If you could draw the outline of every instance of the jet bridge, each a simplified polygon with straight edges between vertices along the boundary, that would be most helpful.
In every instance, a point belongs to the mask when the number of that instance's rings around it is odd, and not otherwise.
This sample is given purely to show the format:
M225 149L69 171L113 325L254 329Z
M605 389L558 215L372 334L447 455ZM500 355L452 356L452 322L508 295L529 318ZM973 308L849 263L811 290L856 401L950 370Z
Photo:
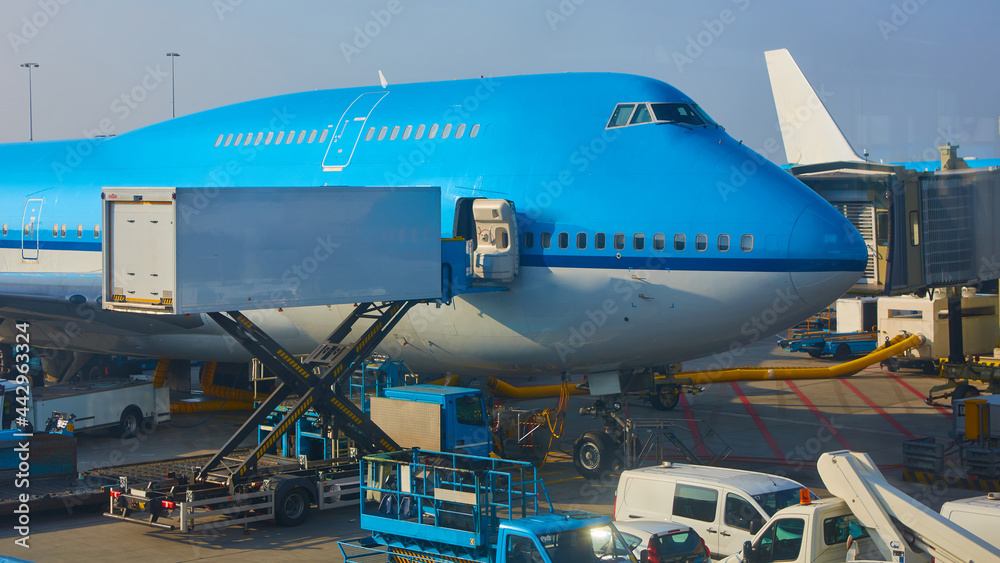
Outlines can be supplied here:
M339 391L351 372L351 366L367 357L415 303L438 300L448 302L455 293L466 291L502 291L504 287L472 288L471 241L440 239L440 188L334 188L104 188L104 309L149 314L206 314L281 380L280 385L199 472L198 480L232 484L250 479L260 458L311 408L338 427L364 454L398 450L399 446ZM354 311L301 363L240 311L244 309L355 303ZM278 405L296 395L297 399L286 415L246 458L228 456ZM344 343L349 333L366 325L361 337L353 343Z

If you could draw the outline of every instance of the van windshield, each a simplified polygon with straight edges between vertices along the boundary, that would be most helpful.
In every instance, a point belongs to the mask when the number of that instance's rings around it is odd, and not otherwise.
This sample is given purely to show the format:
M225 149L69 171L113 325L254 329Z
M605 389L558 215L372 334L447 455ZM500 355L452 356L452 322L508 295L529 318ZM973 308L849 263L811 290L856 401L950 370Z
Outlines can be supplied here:
M799 487L796 487L765 494L754 495L753 498L767 513L768 517L773 517L777 511L789 506L794 505L799 503Z

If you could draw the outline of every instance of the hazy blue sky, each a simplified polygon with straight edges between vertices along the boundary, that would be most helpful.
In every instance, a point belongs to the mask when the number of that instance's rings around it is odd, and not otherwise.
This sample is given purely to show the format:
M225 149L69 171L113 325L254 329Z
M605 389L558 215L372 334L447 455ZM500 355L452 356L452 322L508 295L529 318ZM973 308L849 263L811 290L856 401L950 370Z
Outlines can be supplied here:
M828 92L827 105L858 152L867 148L873 159L914 159L947 140L961 144L964 156L999 157L1000 78L996 65L1000 58L1000 3L993 0L838 0L834 1L776 0L493 0L375 0L371 2L231 0L3 0L0 26L0 143L28 140L28 84L24 61L41 65L33 71L35 140L82 137L108 117L118 133L170 118L170 52L176 52L176 94L178 115L241 101L289 92L375 84L381 68L391 83L565 71L616 71L650 76L671 83L695 99L734 136L763 153L766 139L780 137L762 52L787 47L814 86ZM784 163L783 151L767 156Z

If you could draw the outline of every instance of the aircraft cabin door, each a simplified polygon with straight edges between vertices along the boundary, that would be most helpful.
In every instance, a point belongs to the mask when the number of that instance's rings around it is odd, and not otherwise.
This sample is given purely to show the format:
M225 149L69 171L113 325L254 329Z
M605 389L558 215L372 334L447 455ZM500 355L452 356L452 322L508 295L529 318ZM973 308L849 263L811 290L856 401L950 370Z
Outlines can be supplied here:
M472 205L472 211L477 241L473 256L473 278L488 281L511 282L517 274L519 261L518 236L515 212L511 203L505 200L493 199L475 199Z
M363 131L368 117L375 107L389 92L382 91L365 93L357 97L347 109L336 125L327 151L323 161L323 168L327 171L339 171L349 164L356 146Z
M38 260L39 256L39 237L40 213L44 199L27 199L22 218L22 259L27 260Z

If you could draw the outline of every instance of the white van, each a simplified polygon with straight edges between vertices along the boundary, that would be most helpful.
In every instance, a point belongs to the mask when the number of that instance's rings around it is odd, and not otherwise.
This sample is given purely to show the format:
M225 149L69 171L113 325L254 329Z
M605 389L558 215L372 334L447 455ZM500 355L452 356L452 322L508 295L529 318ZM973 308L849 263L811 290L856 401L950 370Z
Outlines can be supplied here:
M738 552L776 511L799 502L802 485L788 478L741 470L665 462L659 466L629 470L622 473L616 493L614 515L615 520L650 519L670 520L691 526L705 541L713 557L722 557Z
M947 502L942 506L941 515L969 531L995 547L1000 547L1000 493L988 493L989 495Z

